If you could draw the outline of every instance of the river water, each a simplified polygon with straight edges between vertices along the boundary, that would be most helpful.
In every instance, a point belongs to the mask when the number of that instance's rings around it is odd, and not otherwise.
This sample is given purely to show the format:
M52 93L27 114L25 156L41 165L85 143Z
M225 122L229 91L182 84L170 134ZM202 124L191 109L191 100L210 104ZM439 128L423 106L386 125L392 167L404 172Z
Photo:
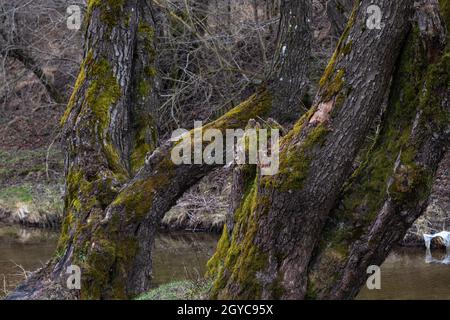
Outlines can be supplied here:
M363 288L357 299L450 299L450 266L435 262L427 264L425 248L400 248L393 251L381 268L381 290L370 290ZM173 281L187 279L195 279L204 274L206 262L213 253L218 239L217 235L198 233L166 233L157 235L154 259L154 286ZM11 290L24 276L25 270L33 270L42 266L54 251L58 237L56 233L47 231L23 228L16 226L0 226L0 298L5 290ZM444 259L445 254L440 252L433 252L434 260Z

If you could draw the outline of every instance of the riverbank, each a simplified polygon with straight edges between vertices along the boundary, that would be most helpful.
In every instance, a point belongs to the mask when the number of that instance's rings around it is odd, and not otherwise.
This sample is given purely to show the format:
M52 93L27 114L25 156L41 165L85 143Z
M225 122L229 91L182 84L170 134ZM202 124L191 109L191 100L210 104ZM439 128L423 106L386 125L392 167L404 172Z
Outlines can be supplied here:
M56 149L49 150L42 148L34 150L0 150L0 222L11 224L18 224L27 226L51 229L57 229L61 223L63 207L63 157L62 152Z
M0 222L47 229L59 229L62 221L64 186L63 175L64 168L62 151L55 149L49 150L41 148L34 150L10 150L0 149ZM169 231L196 231L218 233L222 230L226 215L230 190L230 180L227 170L219 169L207 176L198 184L190 189L165 216L161 223L161 229Z

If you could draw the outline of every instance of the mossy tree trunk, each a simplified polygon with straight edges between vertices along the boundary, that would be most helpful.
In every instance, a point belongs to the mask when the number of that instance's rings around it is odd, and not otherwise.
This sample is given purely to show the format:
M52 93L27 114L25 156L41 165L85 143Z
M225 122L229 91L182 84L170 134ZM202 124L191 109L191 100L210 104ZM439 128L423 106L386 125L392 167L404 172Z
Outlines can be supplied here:
M332 0L327 2L327 14L330 21L333 33L334 36L339 37L342 33L346 25L348 18L351 13L354 1L355 0Z
M320 88L312 108L283 140L280 158L280 173L273 177L261 177L257 174L249 181L243 200L235 212L233 229L224 233L216 253L209 263L209 274L216 277L212 295L219 298L275 298L302 299L308 297L310 264L324 227L346 180L350 176L353 163L375 118L380 112L384 96L389 87L397 58L410 27L409 21L412 11L411 1L377 1L384 15L384 26L379 30L366 29L366 9L372 2L363 0L356 3L346 29L320 83ZM327 278L326 284L334 278Z
M35 279L51 280L52 285L46 285L42 281L33 288L34 294L39 297L42 290L43 296L55 294L60 291L70 296L78 293L65 291L65 272L69 265L83 265L89 250L95 250L95 243L90 242L95 227L104 217L104 210L112 202L122 186L126 182L144 165L145 155L156 148L157 135L151 115L157 108L157 95L158 81L154 65L155 57L154 31L155 29L154 12L149 2L136 0L101 1L89 0L86 15L84 57L76 84L65 113L61 121L66 151L65 167L66 185L62 231L55 256ZM85 270L86 274L96 273L93 269Z
M411 1L377 1L383 15L382 30L367 30L366 25L366 9L373 1L357 1L344 34L321 82L321 86L313 107L283 140L279 175L272 178L246 174L243 200L234 212L234 220L226 226L214 257L209 262L209 276L216 277L211 296L217 298L346 299L356 296L365 280L367 267L372 264L381 264L391 249L404 235L409 227L425 207L436 169L442 157L449 138L449 101L448 46L437 2L433 0L422 1L416 8L414 13L418 22L411 25L413 10ZM363 164L353 171L355 159L373 122L382 109L384 95L391 90L387 109L384 113L381 129ZM441 12L448 17L448 1L441 1ZM397 62L401 65L394 71Z
M412 223L425 211L437 169L449 145L450 131L450 93L448 89L450 84L449 66L450 60L449 42L445 25L449 23L450 1L441 1L441 8L436 0L420 1L416 9L416 22L410 31L399 61L399 65L393 80L387 109L383 117L383 123L375 142L367 154L365 162L358 168L347 182L331 214L309 266L308 283L308 297L339 299L351 298L358 294L360 287L365 283L367 267L371 265L381 265L394 245L401 241ZM445 18L440 18L439 10Z
M157 89L158 83L154 66L154 23L151 1L126 0L112 1L89 1L85 49L85 58L72 96L62 121L67 139L65 218L56 254L46 267L34 274L9 297L13 299L58 298L107 299L128 298L143 292L149 288L152 270L151 257L154 239L160 220L184 192L217 166L209 165L174 165L170 155L176 144L167 142L155 149L156 135L151 115L157 103ZM278 116L272 111L275 106L272 96L278 81L269 81L251 97L214 122L208 124L202 129L215 128L225 133L225 129L244 128L250 120L259 117ZM302 88L295 88L297 98L306 91L307 66L309 62L311 36L302 12L303 7L292 1L292 11L299 13L298 31L303 35L298 45L307 49L291 51L296 53L296 59L288 59L289 63L302 65L295 77ZM79 265L82 271L81 291L69 291L66 287L66 268L71 265ZM194 140L194 130L189 134Z

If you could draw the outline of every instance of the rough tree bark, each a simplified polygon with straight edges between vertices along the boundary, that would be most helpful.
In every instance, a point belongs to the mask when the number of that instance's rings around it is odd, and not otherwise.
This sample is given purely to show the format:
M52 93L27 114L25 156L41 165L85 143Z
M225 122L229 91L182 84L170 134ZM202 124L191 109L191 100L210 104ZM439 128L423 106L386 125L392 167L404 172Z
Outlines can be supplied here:
M321 86L314 107L296 126L283 141L280 175L271 178L248 175L244 198L235 213L233 229L224 231L215 255L209 262L209 275L216 277L211 296L221 298L347 299L356 295L364 281L369 264L381 264L394 244L403 237L407 229L424 208L435 172L448 141L449 127L449 103L448 44L444 52L445 34L436 1L431 0L418 3L415 11L418 23L411 28L412 5L410 1L377 1L383 15L383 27L379 30L369 30L365 27L367 6L373 1L357 1L349 23L321 82ZM385 92L390 89L391 75L394 76L388 108L384 114L383 127L365 162L350 177L352 164L376 114L380 109ZM441 1L442 11L448 17L448 1ZM397 60L400 64L394 75L394 67ZM402 46L407 35L406 46Z
M152 1L127 0L119 3L111 1L89 3L85 51L85 57L75 89L63 120L67 142L67 159L65 211L65 219L56 254L46 267L34 274L8 298L12 299L55 298L112 299L131 297L148 289L151 279L151 256L156 229L163 216L176 202L181 195L215 167L211 165L174 165L171 159L171 153L176 143L167 142L151 153L155 143L151 112L155 105L154 89L157 84L154 67L154 43L153 39L155 24L152 18ZM276 86L270 81L250 98L217 120L207 125L202 129L215 128L223 132L227 129L244 128L250 119L269 116L275 105L272 98ZM307 50L294 50L298 59L287 59L295 64L307 64L309 60L310 34L304 30L309 28L302 18L303 7L292 1L291 11L299 13L298 31L305 37L297 43ZM82 282L81 291L67 291L65 270L71 265L79 265L82 269ZM298 83L304 83L307 68L302 67L298 74L293 75ZM300 89L295 92L305 92L306 88ZM194 130L190 134L193 140Z
M175 204L177 199L190 187L196 183L216 166L211 165L193 165L175 166L172 162L170 157L174 143L166 143L157 150L147 159L144 167L133 180L124 187L114 201L106 210L106 216L99 227L91 242L104 244L88 255L87 265L93 268L103 276L99 278L89 279L85 277L84 297L105 298L130 296L147 290L150 284L152 267L151 260L154 238L158 226L165 213ZM220 130L224 133L226 129L244 128L249 120L258 117L267 117L275 106L272 100L273 89L269 84L268 88L263 88L253 96L219 119L207 125L202 129L215 128ZM298 53L296 63L307 63L309 56L308 49ZM299 44L309 44L305 47L309 49L310 33L303 33L305 37ZM126 259L117 259L117 252L123 250L127 251ZM295 12L302 12L304 7L295 5L291 9ZM300 79L307 77L306 71L295 76ZM304 24L299 24L299 30L309 27ZM101 261L97 261L97 256L102 256ZM111 287L116 283L120 283L118 287ZM94 260L89 262L89 256ZM112 277L105 279L105 275ZM116 271L111 274L111 269ZM129 245L134 242L134 246Z
M209 274L217 276L211 296L221 298L265 298L302 299L307 296L309 263L324 225L346 179L350 175L353 162L373 121L379 112L385 93L388 89L400 49L410 27L409 21L412 5L410 1L376 1L384 14L384 26L379 30L366 29L366 8L372 1L357 1L346 29L320 83L320 88L312 109L297 124L281 143L280 173L273 177L256 177L249 182L244 199L235 214L234 227L229 238L230 231L224 233L215 255L209 263Z
M434 0L423 1L416 9L417 24L411 29L412 1L377 0L383 12L383 28L369 31L365 26L367 7L372 1L357 1L349 23L322 80L313 108L301 119L283 140L279 175L272 177L260 177L255 167L239 175L244 197L236 202L233 223L226 226L215 256L209 262L209 275L216 277L211 297L233 298L351 298L359 291L368 264L380 263L424 207L435 171L442 157L449 133L448 122L448 39L442 37L443 26ZM140 115L148 116L156 103L152 95L156 82L152 59L154 22L148 15L151 2L125 0L121 3L91 1L84 61L76 88L63 121L68 142L67 171L66 219L56 255L44 269L30 277L10 298L128 298L148 289L151 278L151 256L155 232L161 218L183 193L214 167L206 165L175 166L170 159L175 143L167 142L146 157L146 152L154 148L152 119L139 123ZM274 93L280 81L272 80L248 100L204 128L228 129L245 127L250 119L272 115L278 106ZM384 95L390 89L391 93L382 128L364 163L353 173L352 166L370 128L381 108ZM73 264L82 267L82 291L68 291L65 286L65 268ZM286 50L298 54L298 59L285 59L300 64L308 61L310 53L300 50ZM448 0L441 0L442 12L448 17ZM310 1L292 1L295 10ZM133 100L142 88L144 103ZM133 158L142 141L147 146ZM296 74L301 84L307 75ZM306 31L301 41L310 41ZM303 13L293 17L304 18ZM302 22L298 27L307 28ZM395 70L396 61L401 65Z
M429 207L430 205L437 207L437 210L431 209L429 217L431 224L429 230L425 233L431 233L449 229L450 225L450 215L448 214L450 211L450 195L448 191L450 190L450 150L448 147L446 153L440 164L433 187L433 189L429 201Z
M406 246L415 245L424 245L423 234L432 234L443 231L448 231L450 226L450 192L450 149L447 148L447 150L443 159L439 165L436 176L426 210L424 212L408 231L401 244Z
M342 192L315 253L315 258L310 262L309 287L308 293L310 298L323 298L339 299L355 297L365 280L367 266L372 265L381 265L392 247L402 239L408 229L418 216L422 214L427 205L435 174L449 141L450 93L448 89L450 82L449 68L450 48L444 21L440 18L438 1L433 0L416 2L416 24L409 33L392 86L391 93L380 134L367 156L367 160L353 175ZM450 14L450 1L441 1L441 11L448 26Z

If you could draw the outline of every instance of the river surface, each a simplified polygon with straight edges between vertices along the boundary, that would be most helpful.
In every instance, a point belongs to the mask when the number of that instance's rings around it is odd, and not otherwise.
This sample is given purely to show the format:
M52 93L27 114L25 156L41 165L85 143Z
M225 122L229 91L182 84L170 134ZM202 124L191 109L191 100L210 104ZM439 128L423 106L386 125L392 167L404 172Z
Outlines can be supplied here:
M393 251L381 268L381 290L370 290L363 288L357 299L450 299L450 265L442 264L437 261L445 258L445 254L441 252L433 252L434 262L429 263L430 259L424 248L400 248ZM186 279L195 279L204 274L206 262L213 253L218 239L217 235L198 233L178 233L168 234L164 233L157 236L154 259L154 278L153 283L157 286L164 283ZM56 246L57 234L53 232L9 226L0 226L0 296L4 295L4 290L11 290L24 276L24 272L38 268L43 265L52 254Z

